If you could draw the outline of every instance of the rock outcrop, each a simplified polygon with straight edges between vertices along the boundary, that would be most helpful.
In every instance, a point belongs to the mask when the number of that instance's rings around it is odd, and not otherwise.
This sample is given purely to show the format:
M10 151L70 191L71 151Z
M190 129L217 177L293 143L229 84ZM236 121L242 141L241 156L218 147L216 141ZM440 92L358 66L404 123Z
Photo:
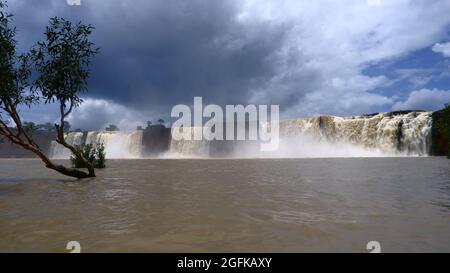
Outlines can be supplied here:
M450 159L450 106L447 107L439 111L433 112L432 117L433 122L432 125L432 144L431 155L444 156L448 156Z

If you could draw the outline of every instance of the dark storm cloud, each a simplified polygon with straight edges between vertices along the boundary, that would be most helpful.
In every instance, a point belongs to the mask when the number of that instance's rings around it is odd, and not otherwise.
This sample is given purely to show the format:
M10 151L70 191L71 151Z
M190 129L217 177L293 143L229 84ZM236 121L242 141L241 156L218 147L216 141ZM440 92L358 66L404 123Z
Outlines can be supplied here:
M314 1L280 0L81 0L82 6L68 6L65 0L10 0L10 6L15 14L21 48L26 49L38 39L42 39L42 33L50 17L57 16L93 24L96 28L93 38L102 51L93 64L89 93L85 95L86 102L70 120L84 126L88 123L102 127L107 120L120 124L146 121L146 117L160 117L167 118L174 103L192 104L194 96L204 96L204 103L235 104L257 103L262 104L279 104L282 118L323 114L350 115L390 110L397 103L401 103L408 98L400 96L398 90L388 89L398 80L384 70L372 75L364 73L375 64L392 60L391 70L396 70L398 60L412 56L418 50L426 48L430 51L435 44L448 42L448 32L450 3L446 1L392 1L330 0ZM421 83L421 79L411 74L402 80ZM423 64L419 62L410 68L420 69ZM427 95L440 96L439 92L428 92ZM98 113L96 117L81 113ZM404 94L411 90L403 85ZM45 116L51 116L49 108ZM435 87L426 85L431 90Z
M164 111L168 112L173 104L184 103L192 103L193 96L203 96L206 102L222 104L227 103L245 103L250 98L249 90L259 86L275 72L268 58L278 49L284 36L283 27L258 23L242 24L237 21L237 2L229 1L169 1L165 0L149 1L83 1L80 7L67 6L64 1L20 1L11 5L16 15L16 22L21 31L20 38L28 46L40 36L49 18L55 15L92 24L96 27L94 40L101 49L101 55L97 57L93 66L89 97L108 99L134 108L159 107Z

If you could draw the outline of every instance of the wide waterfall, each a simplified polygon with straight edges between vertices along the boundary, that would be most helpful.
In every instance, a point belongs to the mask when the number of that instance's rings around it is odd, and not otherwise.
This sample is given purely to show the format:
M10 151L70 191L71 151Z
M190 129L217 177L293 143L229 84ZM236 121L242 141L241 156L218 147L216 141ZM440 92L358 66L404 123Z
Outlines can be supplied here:
M70 132L65 135L67 142L72 145L78 145L83 143L96 145L100 143L105 144L106 158L117 158L166 157L184 158L211 157L363 157L386 156L416 156L429 155L431 146L432 112L407 111L382 113L370 115L347 117L325 116L280 121L279 128L280 141L278 150L271 152L260 152L258 141L239 141L175 140L168 134L155 134L159 132L150 130L129 132L115 131ZM71 152L53 141L50 154L54 158L69 158ZM203 127L189 127L182 130L189 130L193 140L194 132L202 131ZM158 146L158 154L149 153L153 145ZM160 149L161 144L167 143L164 149ZM154 128L159 129L170 130L169 128Z
M143 132L141 131L126 132L120 131L92 131L87 133L84 141L83 138L84 134L80 132L71 132L65 134L65 138L68 143L72 145L79 145L83 143L87 144L91 144L95 146L101 143L105 146L106 158L140 158L142 155L142 142ZM51 147L50 156L54 158L67 159L71 155L70 151L59 144L53 141Z
M170 148L171 154L178 154L185 157L210 156L209 151L221 149L227 150L225 156L236 157L363 157L386 156L412 156L429 155L431 143L432 112L403 111L399 112L381 113L371 115L347 117L321 116L309 118L286 120L280 122L280 144L278 150L273 152L260 152L254 141L233 141L231 150L226 141L219 141L225 143L188 140L171 140Z

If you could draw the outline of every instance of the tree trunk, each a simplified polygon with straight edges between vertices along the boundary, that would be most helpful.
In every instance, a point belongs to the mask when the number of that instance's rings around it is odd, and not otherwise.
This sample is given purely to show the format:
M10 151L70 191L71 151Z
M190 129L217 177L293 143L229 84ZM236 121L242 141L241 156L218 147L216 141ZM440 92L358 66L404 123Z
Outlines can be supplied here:
M16 104L9 100L5 102L1 101L6 105L2 107L10 116L14 121L16 125L18 133L14 133L8 128L7 124L0 119L0 135L4 135L12 142L36 154L45 164L47 168L52 169L64 175L80 179L84 178L95 177L95 170L91 163L84 158L80 151L65 141L64 136L64 119L71 111L73 107L73 101L68 112L64 114L64 104L61 104L61 125L55 124L57 132L56 141L71 151L76 157L82 161L84 166L88 169L88 173L74 168L68 168L62 165L56 164L49 159L42 151L40 148L24 128L16 109ZM22 140L21 135L26 138Z
M88 173L85 172L74 168L68 168L62 165L58 164L56 164L49 159L43 152L38 149L33 148L31 149L27 149L33 152L45 163L47 168L54 170L64 175L80 179L94 177L96 177L94 169L88 169Z
M90 163L86 165L88 169L88 173L74 168L68 168L60 164L56 164L52 161L41 151L37 145L33 145L35 142L27 143L7 130L1 130L2 135L6 136L9 140L15 144L19 145L35 154L44 162L46 167L50 169L54 170L64 175L80 179L94 177L96 177L94 169ZM67 144L69 146L79 154L75 154L76 157L81 156L82 159L87 162L77 150L71 146Z
M95 177L95 171L93 166L89 161L85 159L80 151L71 145L66 142L64 137L63 126L58 126L56 123L55 125L57 132L57 136L56 141L71 151L83 164L88 170L88 176L86 177ZM62 118L62 123L60 124L63 124L64 120ZM68 169L63 166L60 166L66 169ZM69 172L72 173L73 169ZM81 178L86 178L84 177L78 177Z

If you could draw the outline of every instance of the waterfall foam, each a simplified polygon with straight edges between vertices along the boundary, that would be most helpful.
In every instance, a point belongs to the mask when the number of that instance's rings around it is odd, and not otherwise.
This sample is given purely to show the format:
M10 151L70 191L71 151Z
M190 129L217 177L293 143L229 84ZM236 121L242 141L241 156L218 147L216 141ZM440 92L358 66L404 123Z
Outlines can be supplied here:
M114 159L115 158L141 158L143 132L141 131L128 132L116 131L112 132L108 131L92 131L87 133L85 144L91 144L95 146L101 143L105 146L106 158ZM70 157L70 151L59 144L52 142L50 155L54 158L66 159ZM79 145L82 143L83 133L72 132L65 135L66 141L72 145Z
M180 140L170 139L169 150L161 155L162 157L177 158L190 158L222 156L229 157L366 157L389 156L421 156L430 154L431 142L432 112L403 111L351 117L321 116L310 118L296 119L281 121L279 126L280 138L280 144L278 150L274 152L260 152L258 141L234 141ZM144 156L143 131L126 132L120 131L93 131L86 134L78 132L73 132L65 134L68 144L77 145L84 143L96 145L104 143L107 158L139 158ZM69 158L71 152L55 142L52 142L50 155L54 158ZM190 127L183 130L191 130L191 137L203 127ZM169 138L168 134L165 139Z
M358 156L397 155L425 155L429 154L431 143L431 130L432 120L430 112L417 112L399 113L393 112L391 113L381 113L369 116L340 117L330 116L323 116L306 119L299 119L284 121L280 122L280 138L291 145L295 146L294 143L305 146L314 145L325 146L331 150L329 156L334 156L334 153ZM333 144L330 148L328 144Z
M249 141L241 142L235 141L232 150L228 155L232 157L369 157L392 156L415 156L428 155L430 151L432 118L430 112L399 112L381 113L372 115L348 117L322 116L308 118L280 121L280 144L276 152L261 152L255 142ZM187 157L208 156L212 142L187 140L171 140L170 153ZM224 149L228 145L221 145ZM199 130L201 127L191 130Z
M208 157L210 149L210 142L205 140L193 140L196 132L203 130L203 127L187 127L182 130L190 130L191 136L191 140L176 140L172 138L170 143L169 152L164 155L166 157Z
M127 132L117 131L98 131L96 132L89 132L86 139L86 144L91 144L95 146L101 143L105 146L106 158L140 158L142 149L142 131Z
M67 159L69 158L71 154L70 150L66 148L60 144L55 141L52 141L50 145L50 156L51 158L60 159ZM67 143L73 146L82 144L83 138L83 133L81 132L71 132L63 134Z

